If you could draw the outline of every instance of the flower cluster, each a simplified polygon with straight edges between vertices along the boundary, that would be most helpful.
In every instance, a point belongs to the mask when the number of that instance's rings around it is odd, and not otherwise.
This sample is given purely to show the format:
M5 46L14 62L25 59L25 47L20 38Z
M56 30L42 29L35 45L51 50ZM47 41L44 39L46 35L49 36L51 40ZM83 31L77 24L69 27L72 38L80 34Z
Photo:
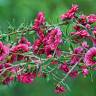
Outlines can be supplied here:
M34 22L33 26L31 26L31 29L23 30L20 32L15 32L8 34L6 34L6 38L7 36L9 37L10 35L19 33L19 40L13 43L4 42L0 41L0 84L4 84L7 85L16 80L14 79L16 78L18 82L26 84L32 84L36 77L48 78L47 79L49 82L50 78L48 77L52 77L55 81L55 93L61 93L61 94L66 92L68 88L68 84L66 82L67 77L71 78L69 79L74 79L81 75L84 77L88 76L91 71L95 72L96 70L96 24L95 26L96 20L96 16L95 14L87 15L82 14L80 15L77 14L78 10L78 5L73 5L71 9L64 14L60 16L61 21L57 24L53 24L51 25L45 20L45 16L43 12L39 12ZM73 30L69 32L65 32L65 31L61 29L68 28L69 27L62 27L64 26L68 26L68 23L72 25ZM26 37L28 36L33 36L36 38L32 41L29 41ZM0 37L2 39L3 35L2 33ZM33 31L34 34L30 35ZM28 33L28 34L25 33L29 32Z
M23 59L26 63L28 60L27 61L28 57L24 55L23 54L30 51L31 42L30 42L24 37L22 37L18 43L17 45L10 47L8 45L8 48L6 44L5 46L1 41L0 44L1 44L0 47L1 48L0 51L1 51L0 56L1 56L0 59L1 57L0 62L0 74L2 79L0 79L1 80L0 83L7 84L11 83L14 79L15 77L16 75L16 77L19 82L26 83L32 83L36 76L35 73L31 72L27 73L29 72L25 72L23 71L24 67L23 65L19 65L18 63L18 65L14 65L15 62L23 61Z
M44 26L42 25L47 26L44 24L45 18L43 14L44 13L38 13L37 19L35 20L35 24L34 23L33 30L34 30L37 32L38 38L34 43L32 47L33 47L33 50L35 54L46 54L47 57L52 57L52 55L54 52L54 50L57 54L59 49L58 50L58 46L62 41L61 36L62 38L62 33L60 29L59 28L55 28L50 30L48 30L48 32L44 34L44 33L46 30L47 29L43 29L43 31L41 25ZM38 26L37 28L36 26L37 24ZM39 21L39 25L38 23ZM35 29L34 28L35 25ZM39 30L36 30L37 29Z

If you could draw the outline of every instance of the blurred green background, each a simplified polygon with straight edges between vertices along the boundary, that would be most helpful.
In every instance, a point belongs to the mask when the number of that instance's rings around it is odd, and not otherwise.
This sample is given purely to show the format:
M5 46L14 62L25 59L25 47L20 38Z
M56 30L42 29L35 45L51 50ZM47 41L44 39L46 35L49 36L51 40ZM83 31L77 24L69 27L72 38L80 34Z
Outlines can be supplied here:
M81 13L88 14L96 13L96 0L0 0L0 29L6 31L8 24L10 24L14 25L18 27L22 22L26 24L33 22L34 19L37 13L38 12L43 10L46 15L47 21L52 23L57 21L59 16L69 8L73 4L79 4ZM79 78L73 81L69 84L71 89L72 89L71 92L66 93L68 94L57 95L53 92L54 88L53 85L54 87L53 81L47 82L46 80L42 79L41 78L36 80L32 85L26 85L18 83L15 83L8 86L0 86L0 96L96 96L96 76L94 76L93 81L93 83L88 76L88 78Z

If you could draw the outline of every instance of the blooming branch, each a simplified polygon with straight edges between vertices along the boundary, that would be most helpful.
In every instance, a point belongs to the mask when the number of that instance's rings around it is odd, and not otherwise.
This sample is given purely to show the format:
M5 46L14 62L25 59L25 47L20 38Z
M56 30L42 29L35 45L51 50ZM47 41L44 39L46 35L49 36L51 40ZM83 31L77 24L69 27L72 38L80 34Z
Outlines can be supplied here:
M15 30L11 32L7 33L3 34L5 33L0 34L0 79L0 84L4 84L7 85L14 81L16 77L17 81L26 84L34 83L33 82L37 76L38 77L47 78L48 81L53 78L56 85L55 92L56 93L62 93L69 89L69 87L67 83L66 84L66 80L68 77L72 77L70 79L78 77L80 74L84 77L88 76L91 71L95 72L96 68L96 16L95 14L87 15L89 16L77 14L79 7L78 5L72 5L71 10L70 8L67 12L60 16L61 21L59 23L55 24L49 24L46 20L45 16L43 12L38 13L36 18L35 18L33 26L26 28ZM18 38L15 42L14 38L15 39Z

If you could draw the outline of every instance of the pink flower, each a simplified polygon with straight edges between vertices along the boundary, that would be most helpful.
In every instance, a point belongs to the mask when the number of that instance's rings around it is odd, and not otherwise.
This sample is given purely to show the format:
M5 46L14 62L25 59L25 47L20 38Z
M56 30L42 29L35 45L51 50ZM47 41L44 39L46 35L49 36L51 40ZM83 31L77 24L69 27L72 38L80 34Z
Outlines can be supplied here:
M45 27L45 20L44 13L43 12L39 12L36 19L35 18L34 24L32 28L32 29L36 31L39 37L40 38L44 38L44 34L42 26L44 25Z
M36 73L24 73L22 74L17 76L18 81L25 84L29 84L33 82L36 76Z
M85 26L87 29L91 29L91 25L90 24L86 24Z
M39 12L36 19L35 18L34 24L32 28L37 31L40 27L41 24L42 26L45 22L44 12L43 14L43 12Z
M80 47L76 47L78 48L75 48L73 53L76 54L80 54L83 50L84 49Z
M76 35L84 38L85 37L89 36L89 33L85 30L81 30L76 32L71 32L71 35Z
M69 10L64 14L60 16L61 20L67 19L71 19L75 17L75 14L78 10L78 5L73 5L71 9Z
M11 49L13 51L11 52L18 53L22 53L30 51L29 50L29 48L27 44L19 44L15 46Z
M89 29L90 28L90 24L94 23L95 21L96 23L96 15L94 14L92 14L88 16L82 15L81 15L78 21L80 22L78 23L82 23L80 24L86 25L86 28L87 26L87 23L89 27L88 27Z
M59 44L61 43L62 39L61 40L62 33L59 28L55 28L57 29L53 29L50 31L48 33L44 39L43 41L45 46L49 46L51 49L52 50L56 49Z
M4 60L5 58L9 53L9 48L6 46L1 42L0 43L0 61Z
M60 70L64 71L65 73L69 72L70 68L68 66L66 62L60 65Z
M89 74L89 70L85 67L82 67L82 73L84 76L85 77Z
M24 37L23 36L19 42L19 44L27 44L29 47L31 44L31 42L30 42Z
M89 49L85 55L84 60L85 64L88 66L92 66L96 64L96 48L94 47L93 47Z
M90 14L92 15L87 16L88 23L92 24L92 23L96 22L96 15L94 14Z
M30 51L29 50L29 48L27 44L19 44L17 45L13 47L12 46L11 52L12 50L12 55L11 53L9 62L11 63L19 60L23 60L25 56L22 56L22 53Z
M75 78L78 76L78 72L79 71L75 70L70 73L70 77Z
M56 86L55 93L59 94L64 92L65 90L66 89L62 86Z

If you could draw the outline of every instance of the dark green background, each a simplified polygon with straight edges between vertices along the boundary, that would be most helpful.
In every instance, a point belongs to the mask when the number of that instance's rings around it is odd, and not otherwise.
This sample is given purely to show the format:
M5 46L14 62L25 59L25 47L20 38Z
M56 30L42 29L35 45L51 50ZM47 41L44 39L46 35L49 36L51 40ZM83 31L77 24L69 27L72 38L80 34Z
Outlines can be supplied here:
M96 0L0 0L0 29L6 31L8 24L10 24L14 25L18 27L22 22L26 24L32 22L33 22L34 19L37 13L38 12L43 10L46 15L47 21L51 23L54 22L54 23L57 22L59 16L69 8L73 4L79 4L81 13L88 14L96 13ZM37 79L34 83L30 85L26 85L17 83L12 84L8 86L0 86L0 96L58 96L53 92L54 88L53 83L52 81L48 82L46 80L42 79ZM75 80L71 81L73 82L69 84L72 90L65 95L68 96L96 96L96 76L94 76L93 81L93 83L88 76L88 78L79 78ZM66 96L63 94L59 96Z

